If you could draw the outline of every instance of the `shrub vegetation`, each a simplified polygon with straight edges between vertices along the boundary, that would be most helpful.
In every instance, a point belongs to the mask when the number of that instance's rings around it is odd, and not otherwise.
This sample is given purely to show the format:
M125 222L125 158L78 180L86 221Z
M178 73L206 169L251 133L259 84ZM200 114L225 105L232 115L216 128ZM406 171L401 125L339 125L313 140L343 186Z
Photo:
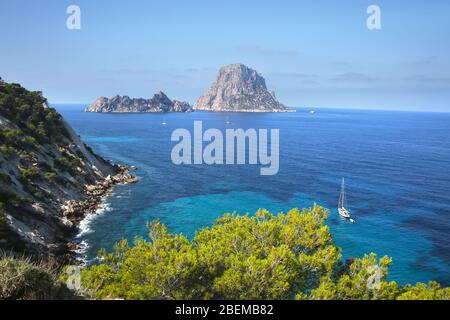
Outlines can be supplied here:
M328 228L324 223L328 213L323 207L316 206L307 210L292 209L288 214L273 215L262 209L253 216L226 215L218 219L212 227L201 230L190 240L184 236L170 234L164 225L157 222L149 224L149 240L137 238L133 247L124 240L116 244L112 254L101 249L99 256L101 262L83 270L82 279L85 293L95 298L152 299L366 299L387 299L450 299L450 288L442 288L436 283L400 287L396 282L387 280L388 268L392 262L388 257L379 258L374 253L344 263L341 259L341 251L333 242Z
M12 300L63 299L72 299L76 296L68 289L64 283L58 281L55 271L48 264L42 263L37 264L28 259L18 259L1 254L0 259L0 300Z
M45 108L42 106L46 103L46 99L42 97L42 93L29 91L18 84L14 83L10 84L0 80L0 115L13 122L20 129L10 129L4 128L0 133L0 142L20 147L20 139L27 137L22 143L36 145L36 141L42 144L61 141L65 135L67 138L69 135L63 121L62 117L52 108Z

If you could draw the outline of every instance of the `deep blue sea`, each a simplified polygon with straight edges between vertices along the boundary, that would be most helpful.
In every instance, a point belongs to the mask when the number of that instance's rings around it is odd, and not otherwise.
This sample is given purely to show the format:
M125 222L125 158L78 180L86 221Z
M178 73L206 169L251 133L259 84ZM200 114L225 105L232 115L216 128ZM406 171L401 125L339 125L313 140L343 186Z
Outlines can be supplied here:
M84 140L100 155L115 162L136 166L140 183L117 187L97 216L83 224L83 231L79 238L87 244L87 257L92 260L100 248L110 249L114 243L123 238L133 239L136 235L147 236L146 222L159 218L173 232L192 236L198 229L209 225L224 212L253 213L259 208L265 208L274 213L296 207L308 207L316 202L330 209L329 226L336 242L343 250L343 257L358 257L371 252L391 256L394 262L389 278L403 284L436 280L450 286L450 114L320 109L313 115L304 110L293 113L258 114L249 113L123 114L106 114L84 113L82 105L56 107ZM193 165L177 166L172 164L170 154L175 143L170 140L172 131L177 128L193 129L193 120L202 120L204 128L280 129L280 170L276 176L260 176L258 166L221 166ZM345 177L349 206L357 221L353 224L339 219L337 208L341 177Z

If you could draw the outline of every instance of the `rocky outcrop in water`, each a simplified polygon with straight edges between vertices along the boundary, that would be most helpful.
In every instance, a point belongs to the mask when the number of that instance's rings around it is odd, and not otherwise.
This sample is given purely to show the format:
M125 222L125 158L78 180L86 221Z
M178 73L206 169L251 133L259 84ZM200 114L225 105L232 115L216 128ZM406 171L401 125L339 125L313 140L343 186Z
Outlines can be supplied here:
M117 95L109 99L102 96L84 110L87 112L126 113L135 113L166 112L190 112L192 109L188 102L183 102L175 100L173 101L168 98L163 92L157 92L151 99L137 98L131 98L127 96L121 96Z
M214 111L228 111L251 112L286 112L293 111L277 101L275 94L268 91L266 86L265 79L254 70L242 64L231 64L221 68L215 82L212 86L203 96L199 98L194 108L195 110Z

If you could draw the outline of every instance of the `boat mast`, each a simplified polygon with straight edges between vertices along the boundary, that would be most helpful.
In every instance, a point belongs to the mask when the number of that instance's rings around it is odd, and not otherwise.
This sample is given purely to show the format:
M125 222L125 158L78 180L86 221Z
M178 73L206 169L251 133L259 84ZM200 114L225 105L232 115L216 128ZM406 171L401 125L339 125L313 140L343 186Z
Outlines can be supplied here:
M344 178L342 178L341 190L340 194L339 203L339 208L345 208L345 185Z

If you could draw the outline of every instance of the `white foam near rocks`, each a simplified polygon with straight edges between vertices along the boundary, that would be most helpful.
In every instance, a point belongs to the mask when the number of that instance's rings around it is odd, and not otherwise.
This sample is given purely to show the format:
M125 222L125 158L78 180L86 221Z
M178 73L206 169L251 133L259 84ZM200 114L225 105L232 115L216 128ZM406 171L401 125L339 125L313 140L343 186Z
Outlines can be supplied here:
M104 202L100 206L96 211L94 214L90 214L88 215L80 222L79 227L79 232L76 237L78 239L85 235L93 232L90 228L91 223L99 217L106 213L111 211L111 207L108 203Z
M87 257L87 252L90 247L88 241L81 239L88 234L94 232L90 227L93 221L94 221L101 216L108 212L112 210L110 206L107 202L103 202L100 206L95 213L87 215L79 224L79 231L75 238L77 243L77 247L73 251L75 254L75 258L81 265L85 265L89 264Z

